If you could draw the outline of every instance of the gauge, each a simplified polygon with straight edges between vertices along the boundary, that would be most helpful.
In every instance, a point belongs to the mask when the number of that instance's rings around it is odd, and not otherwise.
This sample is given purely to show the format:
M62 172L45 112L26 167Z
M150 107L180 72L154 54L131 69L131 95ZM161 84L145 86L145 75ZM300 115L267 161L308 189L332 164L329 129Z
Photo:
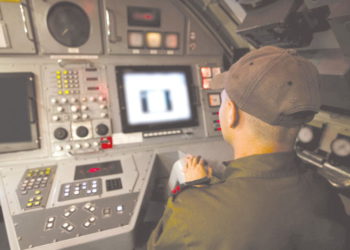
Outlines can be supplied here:
M298 137L299 140L303 143L309 143L313 140L314 136L314 134L312 128L308 127L302 127L299 132Z
M334 154L339 157L346 157L350 156L350 141L344 138L338 138L334 140L331 145L331 149Z
M68 2L61 2L54 5L49 11L47 18L47 23L49 31L56 41L65 46L72 47L78 47L86 43L89 38L90 32L90 22L88 17L84 10L79 6L75 4Z

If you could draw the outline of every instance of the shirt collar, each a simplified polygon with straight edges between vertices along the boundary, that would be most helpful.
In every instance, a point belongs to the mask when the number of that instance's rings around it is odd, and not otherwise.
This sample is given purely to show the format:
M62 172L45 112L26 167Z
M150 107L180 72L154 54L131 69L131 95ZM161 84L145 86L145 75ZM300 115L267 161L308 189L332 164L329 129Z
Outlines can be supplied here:
M305 171L305 168L301 166L300 161L296 156L295 152L280 152L276 153L264 154L258 155L254 155L241 158L234 160L229 164L226 170L226 178L231 177L235 178L258 177L280 177L294 175Z

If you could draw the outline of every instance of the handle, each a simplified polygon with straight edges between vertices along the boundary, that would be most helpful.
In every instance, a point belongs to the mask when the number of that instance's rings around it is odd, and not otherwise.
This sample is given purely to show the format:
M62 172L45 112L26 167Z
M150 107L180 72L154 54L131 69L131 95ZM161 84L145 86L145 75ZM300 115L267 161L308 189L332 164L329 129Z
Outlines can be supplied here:
M106 12L105 10L106 15L107 33L108 40L110 43L114 43L118 42L122 40L120 36L117 36L116 23L116 19L114 14L113 11L107 8L106 7Z
M36 111L36 102L35 95L33 87L34 81L34 76L35 75L31 74L28 79L29 83L27 84L28 102L28 107L30 123L36 123L37 120L36 119L37 116Z
M34 39L31 33L30 31L29 33L29 29L27 23L28 23L27 20L28 19L26 13L28 13L28 8L26 4L22 3L21 2L20 7L21 15L23 24L23 28L26 36L30 41L34 42Z

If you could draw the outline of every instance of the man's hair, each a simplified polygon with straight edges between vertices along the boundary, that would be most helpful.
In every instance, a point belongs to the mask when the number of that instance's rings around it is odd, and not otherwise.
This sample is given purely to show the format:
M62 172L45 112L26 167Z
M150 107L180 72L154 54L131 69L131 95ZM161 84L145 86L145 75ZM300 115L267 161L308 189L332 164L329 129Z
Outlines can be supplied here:
M296 137L299 130L300 126L289 127L275 126L269 124L241 110L239 110L241 116L243 115L253 133L260 139L264 141L274 141L280 144L290 144L295 142Z

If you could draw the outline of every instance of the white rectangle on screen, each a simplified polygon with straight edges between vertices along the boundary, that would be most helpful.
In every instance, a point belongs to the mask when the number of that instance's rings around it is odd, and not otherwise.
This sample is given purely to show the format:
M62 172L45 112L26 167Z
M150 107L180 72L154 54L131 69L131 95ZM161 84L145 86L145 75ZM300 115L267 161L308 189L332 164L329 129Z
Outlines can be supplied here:
M184 72L129 72L124 74L124 87L126 103L128 122L131 125L135 125L159 123L187 120L191 118L191 107L189 97L188 88L186 80L186 76Z

